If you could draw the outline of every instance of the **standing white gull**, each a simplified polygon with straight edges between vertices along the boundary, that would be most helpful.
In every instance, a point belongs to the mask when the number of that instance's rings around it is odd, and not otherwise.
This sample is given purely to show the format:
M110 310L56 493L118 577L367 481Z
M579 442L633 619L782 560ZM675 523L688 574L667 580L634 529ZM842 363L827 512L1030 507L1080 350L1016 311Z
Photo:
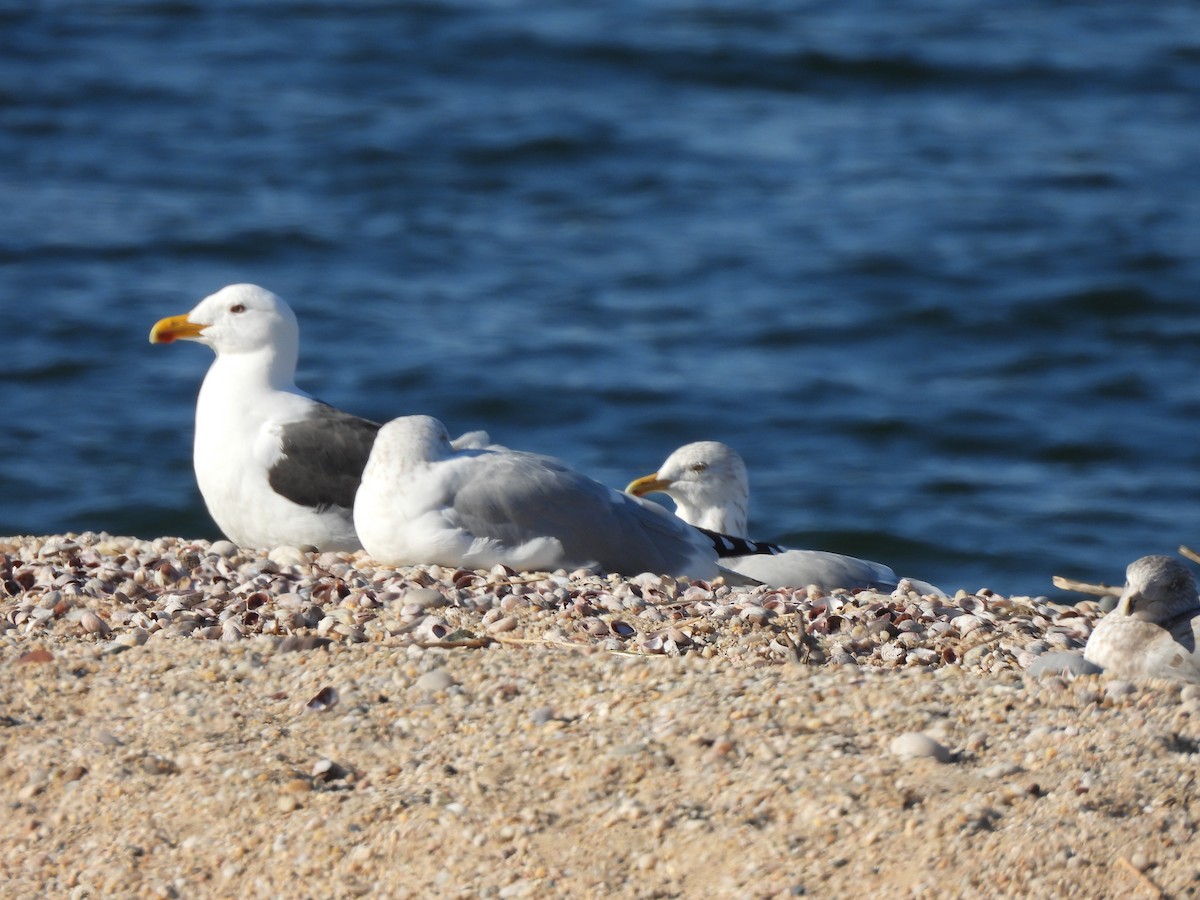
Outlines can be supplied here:
M607 571L628 574L648 572L709 579L717 574L714 540L656 505L613 490L548 457L517 451L482 449L455 450L441 421L425 415L394 419L380 429L362 477L354 509L354 521L365 550L378 561L393 565L436 564L478 569L501 563L517 570L532 571L595 565Z
M1094 628L1085 647L1084 658L1110 674L1124 678L1162 678L1200 683L1200 601L1194 576L1184 564L1168 556L1146 556L1127 566L1127 582L1116 608L1103 617Z
M749 491L747 470L741 457L729 446L713 440L686 444L672 453L655 473L636 479L625 490L636 497L655 492L667 493L676 503L676 513L681 519L698 527L744 538L747 534ZM815 584L827 590L838 588L868 588L893 590L899 581L893 571L885 565L825 551L776 548L776 553L723 558L722 565L740 574L774 587L802 587ZM914 583L923 593L926 584Z
M194 466L198 484L209 512L222 532L235 543L245 547L314 546L322 550L352 550L360 547L352 522L353 498L379 425L321 403L298 389L294 382L300 334L293 310L280 298L262 287L236 283L208 296L187 314L159 320L150 333L151 344L190 340L208 345L217 354L201 386L196 407Z

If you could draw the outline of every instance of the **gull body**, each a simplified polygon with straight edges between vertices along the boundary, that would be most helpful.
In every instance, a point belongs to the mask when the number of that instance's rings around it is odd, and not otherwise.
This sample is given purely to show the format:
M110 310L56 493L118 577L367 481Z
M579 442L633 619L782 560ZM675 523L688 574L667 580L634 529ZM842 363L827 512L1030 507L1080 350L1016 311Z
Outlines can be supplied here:
M747 538L749 499L748 473L740 455L727 445L713 440L684 445L670 455L655 473L636 479L625 490L636 497L653 492L664 492L676 503L676 515L695 526ZM871 588L892 591L899 582L893 571L886 565L830 552L784 548L777 554L759 554L721 559L723 566L749 578L776 587L803 587L814 584L828 590L835 588Z
M1127 582L1116 607L1099 621L1089 637L1084 653L1085 659L1103 668L1105 672L1124 678L1161 678L1200 683L1200 601L1194 576L1182 562L1168 556L1146 556L1127 566Z
M160 320L149 335L152 344L188 340L207 345L217 354L200 387L196 407L193 461L197 482L210 515L229 540L246 547L314 546L322 550L352 550L361 547L352 524L353 497L379 425L321 403L297 388L294 382L299 348L299 328L293 311L280 297L257 285L232 284L202 300L189 313Z
M321 550L358 550L361 546L353 526L354 496L380 424L317 401L294 384L299 350L299 329L295 313L283 299L258 285L235 283L205 298L188 313L157 321L150 334L151 344L186 340L208 345L216 356L204 379L197 399L193 461L198 485L210 515L229 540L246 547L314 546ZM486 431L473 431L457 439L454 445L487 446L491 442Z
M395 565L436 564L478 569L500 564L524 571L597 566L611 572L633 574L647 572L712 579L717 573L716 554L712 540L654 505L608 488L552 458L525 452L482 448L455 450L441 421L427 416L410 416L393 420L381 428L364 471L354 510L355 526L367 552L379 561Z

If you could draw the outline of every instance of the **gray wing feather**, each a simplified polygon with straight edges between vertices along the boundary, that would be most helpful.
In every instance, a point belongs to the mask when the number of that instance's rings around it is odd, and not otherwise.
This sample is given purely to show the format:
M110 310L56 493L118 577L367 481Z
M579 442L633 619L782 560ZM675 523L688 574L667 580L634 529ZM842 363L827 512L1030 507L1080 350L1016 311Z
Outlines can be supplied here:
M695 573L699 577L711 577L715 572L715 555L705 538L658 506L615 491L579 473L553 458L520 452L479 453L470 477L455 493L452 522L479 537L489 537L514 545L542 536L554 537L562 544L567 558L577 564L593 562L609 571L634 574L646 571Z
M814 583L828 590L838 588L871 588L892 591L899 582L892 570L885 565L825 551L791 549L776 555L759 555L721 559L725 567L774 587L804 587Z

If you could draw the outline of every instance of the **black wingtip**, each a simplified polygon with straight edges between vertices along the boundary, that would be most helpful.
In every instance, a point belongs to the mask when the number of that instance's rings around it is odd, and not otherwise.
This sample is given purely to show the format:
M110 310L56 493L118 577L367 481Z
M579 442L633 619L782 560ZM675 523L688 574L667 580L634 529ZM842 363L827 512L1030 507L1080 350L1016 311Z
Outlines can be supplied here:
M729 535L702 528L697 528L709 538L719 558L755 555L776 555L784 552L784 548L778 545Z

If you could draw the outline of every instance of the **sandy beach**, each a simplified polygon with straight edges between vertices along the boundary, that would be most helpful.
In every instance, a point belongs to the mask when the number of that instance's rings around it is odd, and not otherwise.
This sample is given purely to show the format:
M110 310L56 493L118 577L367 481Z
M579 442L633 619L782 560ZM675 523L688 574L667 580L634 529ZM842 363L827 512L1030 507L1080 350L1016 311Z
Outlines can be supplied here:
M585 572L532 575L375 566L360 555L307 553L287 547L262 556L219 542L84 535L1 538L0 660L8 683L0 723L5 801L0 868L8 896L753 897L1195 896L1200 890L1200 846L1196 839L1200 691L1194 686L1024 672L1041 653L1082 647L1101 611L1093 600L1072 607L983 591L950 597L751 589L642 576L628 580Z

